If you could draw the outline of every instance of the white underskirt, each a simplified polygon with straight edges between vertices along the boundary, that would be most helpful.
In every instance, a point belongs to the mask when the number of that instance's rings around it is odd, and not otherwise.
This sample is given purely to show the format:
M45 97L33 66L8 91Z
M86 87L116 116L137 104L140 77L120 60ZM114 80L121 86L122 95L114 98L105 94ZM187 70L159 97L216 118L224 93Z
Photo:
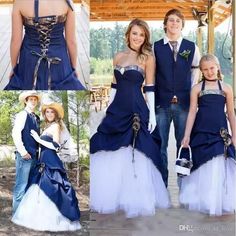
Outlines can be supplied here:
M135 217L141 215L155 215L155 208L168 208L170 205L169 195L158 169L154 166L153 162L142 153L135 149L135 164L132 163L132 146L124 147L116 151L100 151L94 154L91 154L90 163L90 203L91 209L101 213L113 213L119 210L124 210L127 217ZM137 177L135 179L135 173Z
M60 231L73 231L81 229L81 225L80 225L79 221L72 222L67 218L60 213L56 206L48 197L39 187L38 185L34 184L28 190L24 196L12 219L13 223L35 230L42 231L51 231L55 232Z
M222 155L214 158L201 166L190 175L183 178L181 188L180 195L179 199L181 204L184 204L189 210L193 210L198 211L212 215L217 215L217 216L225 214L234 213L236 209L236 166L235 161L229 158L225 161L225 157Z

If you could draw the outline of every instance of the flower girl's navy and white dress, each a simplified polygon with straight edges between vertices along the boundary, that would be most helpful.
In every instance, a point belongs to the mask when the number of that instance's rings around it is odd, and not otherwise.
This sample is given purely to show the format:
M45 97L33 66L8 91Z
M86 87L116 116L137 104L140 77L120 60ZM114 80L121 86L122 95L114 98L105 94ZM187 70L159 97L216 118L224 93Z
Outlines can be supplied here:
M169 196L161 175L162 165L159 146L152 136L148 130L149 111L141 91L141 88L144 81L144 71L139 67L134 65L125 67L115 66L114 75L117 82L116 87L117 91L114 100L108 108L105 117L99 126L95 135L91 138L90 143L91 160L90 161L90 195L91 209L101 213L113 213L120 209L125 211L127 217L134 217L140 215L150 215L155 214L155 207L161 207L165 208L169 206ZM135 116L140 118L140 128L134 141L134 132L132 128Z
M20 51L19 62L14 69L14 74L5 88L5 90L29 90L33 89L40 90L83 90L85 89L78 79L73 68L72 67L64 35L65 24L67 16L65 15L39 17L38 14L39 4L39 0L35 0L34 4L35 10L35 17L27 18L22 16L25 29L25 34ZM70 8L73 10L69 0L66 0Z
M82 228L79 222L80 212L75 192L67 178L66 172L61 161L58 156L55 150L50 149L44 146L41 146L40 158L36 167L32 173L29 181L28 188L23 198L12 219L13 222L19 225L36 230L43 231L74 231ZM41 139L49 142L53 142L52 138L49 134L45 134L41 136Z
M205 90L205 81L203 81L201 91L198 100L198 109L195 122L192 131L190 144L192 151L193 163L193 167L191 171L191 175L183 178L180 193L180 202L186 205L190 210L194 210L213 215L220 215L234 212L236 208L236 192L235 185L236 175L235 152L235 148L232 144L229 146L225 156L224 141L220 134L221 127L228 130L226 116L224 111L225 109L226 98L219 81L218 82L219 90Z

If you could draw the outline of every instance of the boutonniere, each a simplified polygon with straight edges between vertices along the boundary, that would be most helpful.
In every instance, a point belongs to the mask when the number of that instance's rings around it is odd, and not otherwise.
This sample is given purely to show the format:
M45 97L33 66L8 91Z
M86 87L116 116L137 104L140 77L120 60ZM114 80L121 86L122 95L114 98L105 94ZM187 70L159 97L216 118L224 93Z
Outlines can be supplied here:
M191 50L184 50L183 52L179 53L179 55L186 59L188 62L188 58L191 52Z

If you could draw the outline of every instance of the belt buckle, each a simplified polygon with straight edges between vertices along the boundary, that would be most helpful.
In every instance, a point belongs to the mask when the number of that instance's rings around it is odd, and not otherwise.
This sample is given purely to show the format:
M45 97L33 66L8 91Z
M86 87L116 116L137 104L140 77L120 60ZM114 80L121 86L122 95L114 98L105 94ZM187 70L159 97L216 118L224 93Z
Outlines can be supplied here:
M171 98L171 103L173 104L177 104L178 103L178 99L177 96L173 96L172 100Z

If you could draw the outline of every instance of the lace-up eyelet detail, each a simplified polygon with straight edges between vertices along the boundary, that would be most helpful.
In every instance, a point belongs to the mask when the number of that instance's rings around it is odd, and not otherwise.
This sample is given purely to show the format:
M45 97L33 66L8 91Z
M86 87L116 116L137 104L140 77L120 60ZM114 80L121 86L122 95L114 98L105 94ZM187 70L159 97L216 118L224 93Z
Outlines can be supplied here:
M51 33L55 25L60 21L60 22L64 22L66 19L66 15L61 15L63 16L51 16L39 18L37 21L34 19L27 19L27 22L33 24L37 31L39 35L40 48L40 53L33 50L30 52L34 55L38 57L38 61L37 62L34 70L33 81L33 85L32 90L36 89L38 74L39 67L42 60L46 60L48 65L48 69L49 73L48 78L48 88L50 91L51 87L51 80L52 82L51 73L51 64L59 64L62 60L58 57L48 57L48 52L51 41Z

